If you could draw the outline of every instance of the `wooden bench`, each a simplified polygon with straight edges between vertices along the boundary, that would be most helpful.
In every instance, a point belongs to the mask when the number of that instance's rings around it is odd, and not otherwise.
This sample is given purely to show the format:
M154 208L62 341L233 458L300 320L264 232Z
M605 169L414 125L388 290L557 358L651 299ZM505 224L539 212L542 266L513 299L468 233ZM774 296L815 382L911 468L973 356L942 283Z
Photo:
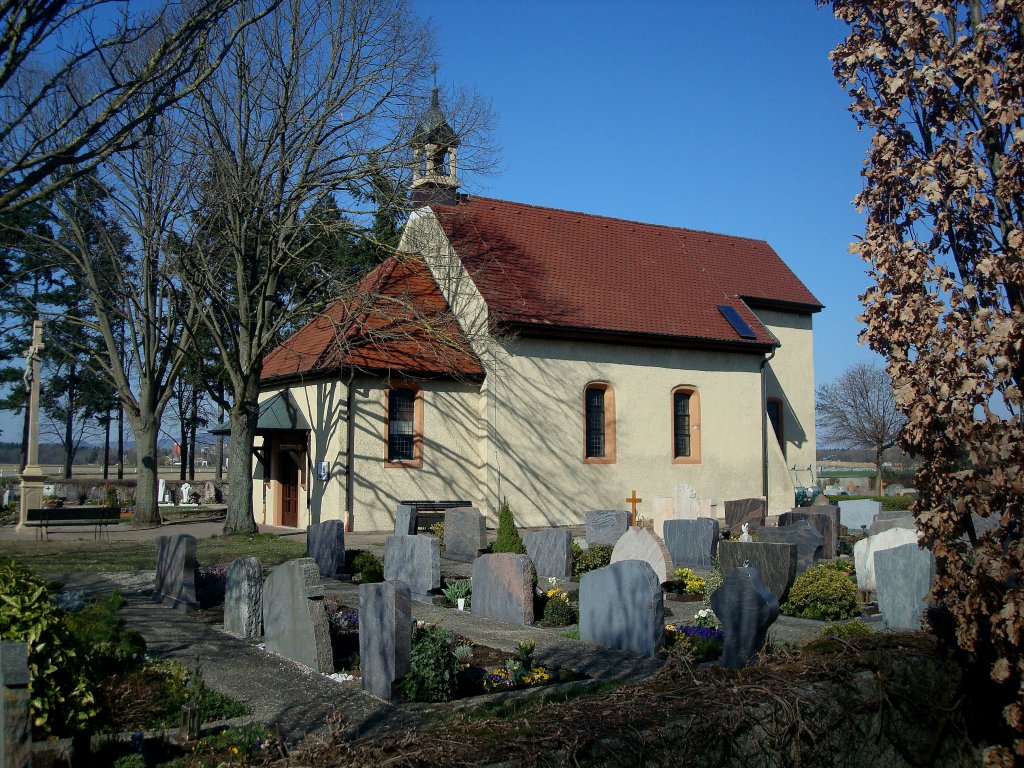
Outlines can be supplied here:
M73 506L26 510L25 526L37 528L37 538L48 538L49 528L57 527L94 526L94 538L101 539L105 526L120 524L120 507Z
M444 511L451 508L464 507L473 507L472 501L462 500L438 501L434 500L406 500L398 503L412 507L415 515L415 524L414 528L417 532L422 530L427 531L433 523L444 521Z

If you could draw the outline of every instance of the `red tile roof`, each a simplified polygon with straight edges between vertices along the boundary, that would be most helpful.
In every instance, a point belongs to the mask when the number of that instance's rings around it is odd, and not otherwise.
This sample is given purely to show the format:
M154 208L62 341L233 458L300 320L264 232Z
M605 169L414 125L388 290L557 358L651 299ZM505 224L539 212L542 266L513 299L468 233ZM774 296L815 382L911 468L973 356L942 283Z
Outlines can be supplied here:
M823 307L766 242L686 229L648 224L479 197L469 197L453 206L431 206L487 303L492 319L527 332L562 330L589 333L625 334L760 347L775 342L749 306L777 307L804 313L817 312ZM754 332L754 338L742 339L718 309L718 305L733 306Z
M451 374L480 377L484 372L464 335L459 329L428 270L418 257L399 253L374 269L351 291L351 295L336 302L270 353L265 360L261 374L262 380L332 372L344 367L353 367L359 370L403 374Z

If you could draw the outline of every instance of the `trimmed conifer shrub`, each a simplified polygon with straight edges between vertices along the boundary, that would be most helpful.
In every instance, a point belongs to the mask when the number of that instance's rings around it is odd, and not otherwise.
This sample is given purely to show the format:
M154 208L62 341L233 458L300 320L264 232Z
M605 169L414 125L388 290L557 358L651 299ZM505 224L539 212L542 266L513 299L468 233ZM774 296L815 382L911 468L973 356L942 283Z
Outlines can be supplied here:
M504 497L499 510L497 535L491 551L497 553L505 552L517 554L525 554L526 549L515 525L513 513L508 503Z

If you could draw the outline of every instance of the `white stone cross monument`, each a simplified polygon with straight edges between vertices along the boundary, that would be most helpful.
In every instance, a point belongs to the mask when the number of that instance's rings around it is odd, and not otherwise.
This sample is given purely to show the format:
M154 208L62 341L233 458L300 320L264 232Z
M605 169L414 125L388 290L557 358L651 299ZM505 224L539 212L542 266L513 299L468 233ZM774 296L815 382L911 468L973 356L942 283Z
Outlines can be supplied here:
M43 486L46 479L39 464L38 454L39 440L40 372L40 354L44 347L42 339L43 322L35 319L33 325L31 346L26 351L26 370L23 378L29 391L29 428L26 466L20 477L21 500L20 509L19 529L23 531L28 509L37 509L42 506L43 494Z

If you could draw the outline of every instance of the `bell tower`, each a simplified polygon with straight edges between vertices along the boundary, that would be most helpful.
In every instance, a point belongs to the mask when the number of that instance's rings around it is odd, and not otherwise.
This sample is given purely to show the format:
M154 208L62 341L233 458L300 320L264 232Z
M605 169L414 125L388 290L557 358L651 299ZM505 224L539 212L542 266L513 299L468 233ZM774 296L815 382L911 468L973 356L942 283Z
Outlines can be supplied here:
M414 164L411 197L414 206L434 204L453 205L458 201L457 154L460 141L458 136L448 123L440 106L438 89L435 84L432 90L430 107L417 123L410 145L413 150Z

